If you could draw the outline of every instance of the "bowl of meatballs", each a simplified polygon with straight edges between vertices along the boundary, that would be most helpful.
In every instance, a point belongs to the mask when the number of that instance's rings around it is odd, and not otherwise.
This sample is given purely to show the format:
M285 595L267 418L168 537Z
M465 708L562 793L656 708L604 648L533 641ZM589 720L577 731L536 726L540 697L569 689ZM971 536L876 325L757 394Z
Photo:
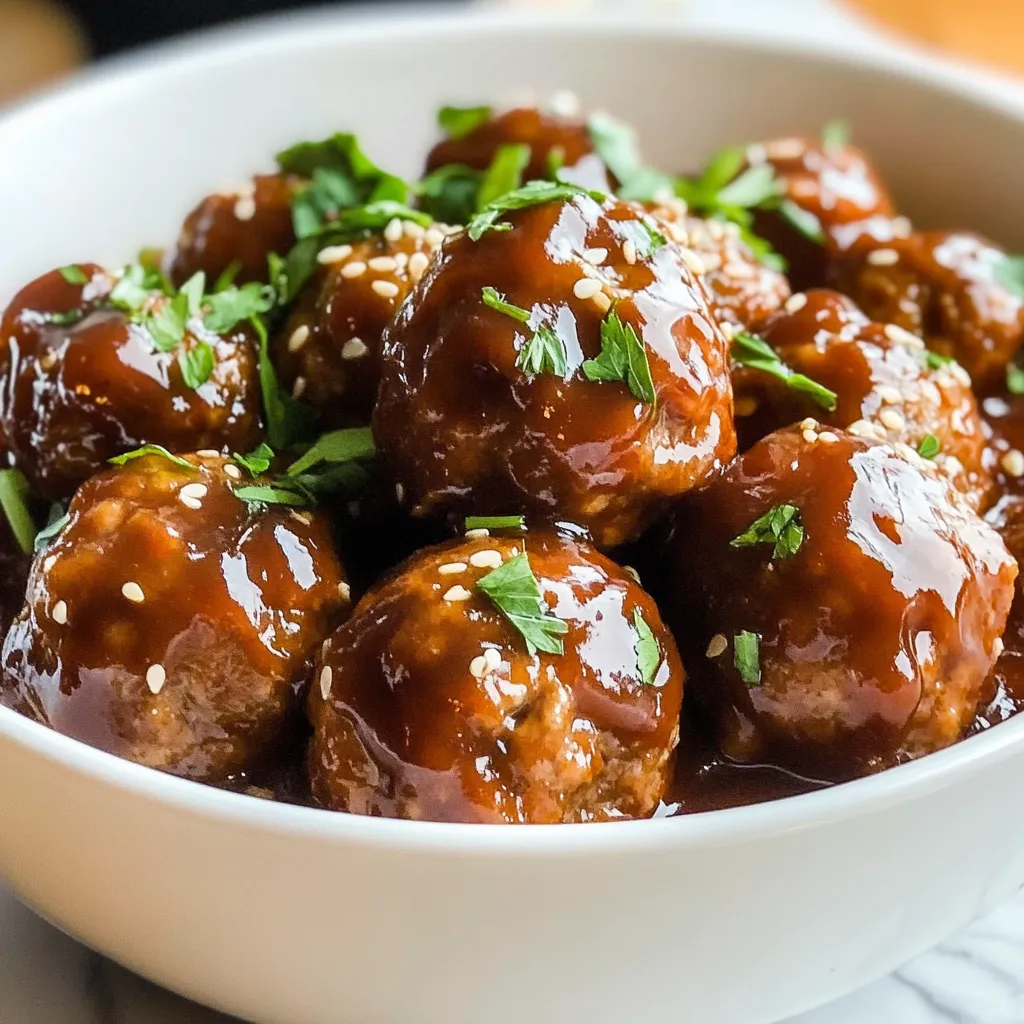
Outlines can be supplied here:
M1024 613L1016 562L1024 550L1024 225L1013 223L1016 157L1024 157L1024 118L922 58L894 66L686 32L665 22L498 13L352 21L317 15L228 31L106 68L1 120L0 257L0 562L0 875L58 927L161 984L251 1021L435 1022L666 1019L768 1024L842 994L921 952L1023 883Z

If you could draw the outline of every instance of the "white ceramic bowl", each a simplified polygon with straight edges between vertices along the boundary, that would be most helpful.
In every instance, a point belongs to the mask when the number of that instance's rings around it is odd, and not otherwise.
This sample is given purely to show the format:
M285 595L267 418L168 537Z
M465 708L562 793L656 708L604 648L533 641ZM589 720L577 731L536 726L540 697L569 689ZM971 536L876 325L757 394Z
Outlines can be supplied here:
M277 805L218 792L119 761L0 709L0 873L27 901L72 935L167 987L246 1018L285 1024L541 1024L681 1021L708 1024L769 1022L833 998L896 967L986 909L1024 881L1024 717L917 763L829 791L770 804L677 819L601 826L495 827L374 820ZM843 61L802 50L689 34L673 26L502 14L357 21L322 15L218 34L115 65L0 121L0 296L38 272L75 259L120 262L141 244L169 240L188 207L207 190L265 166L276 148L300 138L352 127L381 161L413 173L431 137L434 109L444 101L499 99L567 88L638 123L655 163L688 168L723 142L818 129L831 116L848 116L910 214L926 222L974 226L1013 244L1024 243L1019 213L1024 134L1022 115L923 62Z

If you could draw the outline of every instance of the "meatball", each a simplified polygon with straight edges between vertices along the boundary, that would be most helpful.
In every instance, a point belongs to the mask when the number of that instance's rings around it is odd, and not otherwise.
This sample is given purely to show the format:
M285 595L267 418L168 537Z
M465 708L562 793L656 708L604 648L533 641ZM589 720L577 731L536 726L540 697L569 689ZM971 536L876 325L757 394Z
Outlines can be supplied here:
M828 256L847 251L870 239L889 240L910 230L905 218L895 218L895 207L886 187L864 153L853 146L796 138L786 138L748 147L748 160L751 166L769 163L783 187L782 197L817 222L822 238L813 240L776 212L761 213L755 220L755 231L768 239L788 261L790 278L794 289L801 290L826 283Z
M314 731L309 760L314 797L326 807L364 814L431 820L524 823L580 822L647 816L655 810L669 780L677 741L684 674L675 645L650 597L624 571L580 540L550 532L528 533L524 538L485 536L474 530L464 539L421 551L359 603L352 619L324 644L308 704ZM485 591L498 572L536 581L537 614L551 616L564 632L551 634L565 653L529 649L522 634ZM522 612L523 582L514 588L521 601L509 610Z
M65 734L138 763L200 781L215 782L252 767L275 750L301 719L301 700L310 672L308 657L348 611L348 585L332 548L328 523L314 513L247 504L233 493L240 468L220 456L203 453L181 461L150 454L93 477L75 494L66 528L34 559L26 604L9 632L3 650L2 702Z
M985 392L1001 386L1007 366L1024 338L1024 301L999 281L996 267L1007 257L1004 251L973 233L923 232L857 251L836 267L834 277L837 287L848 294L875 320L893 323L924 338L930 350L956 359L966 369L978 391Z
M537 205L510 214L511 230L487 231L476 241L467 233L450 236L385 335L381 387L374 418L375 440L414 516L456 512L504 513L510 510L570 520L590 529L599 547L611 547L635 537L661 510L668 499L706 481L735 451L726 339L708 308L692 252L664 239L641 209L611 198L601 203L582 193L568 200Z
M464 165L476 170L487 170L501 146L521 144L530 146L530 159L523 172L523 180L551 178L553 166L558 166L561 179L608 193L612 188L605 165L595 151L587 125L581 121L532 108L517 108L487 119L464 135L446 139L436 145L428 155L426 170L430 172L447 165Z
M34 281L15 297L0 323L0 421L14 464L25 473L37 494L53 500L66 497L113 456L151 442L178 452L211 448L245 452L260 441L261 413L257 355L248 328L237 327L223 337L212 333L198 316L189 318L181 340L172 349L159 345L144 316L131 314L111 302L115 279L93 264L52 272ZM212 356L208 379L193 389L185 381L180 358L205 354ZM157 290L145 299L146 315L159 313L171 300Z
M996 500L1014 501L1024 495L1024 394L1016 395L1003 388L1000 392L983 399L980 404L987 437L987 449L985 455L986 468L993 474L995 482L994 496Z
M813 416L830 425L895 444L904 444L928 456L977 507L983 505L992 481L984 463L985 435L969 379L959 365L929 358L920 339L899 327L870 322L847 297L826 289L793 295L785 308L766 322L760 333L785 366L836 393L836 408L831 412L785 382L761 370L739 366L734 374L738 431L743 448L776 429Z
M907 459L880 442L806 426L773 433L739 458L721 478L683 504L669 550L673 594L663 606L671 625L692 644L693 691L713 722L723 752L741 762L768 761L817 778L840 780L934 751L957 741L971 724L997 651L1013 595L1017 567L998 535L965 504L936 471L913 453Z
M324 270L315 276L273 344L273 357L281 379L297 396L316 409L325 425L332 428L368 423L376 400L380 376L380 352L383 332L414 285L419 281L449 228L439 225L426 229L416 223L394 219L383 232L364 241L331 247L320 254Z
M784 274L760 262L748 245L742 240L738 226L731 222L687 216L685 204L677 200L666 200L650 206L650 213L665 226L665 231L673 241L690 248L696 253L704 267L702 278L712 312L719 323L754 330L791 295L789 284Z
M166 257L168 276L179 286L198 271L204 271L210 280L215 280L233 265L237 265L236 282L267 281L268 270L267 259L271 251L283 255L296 243L290 203L302 180L294 175L273 174L258 176L241 186L206 197L189 215L185 221L175 247Z

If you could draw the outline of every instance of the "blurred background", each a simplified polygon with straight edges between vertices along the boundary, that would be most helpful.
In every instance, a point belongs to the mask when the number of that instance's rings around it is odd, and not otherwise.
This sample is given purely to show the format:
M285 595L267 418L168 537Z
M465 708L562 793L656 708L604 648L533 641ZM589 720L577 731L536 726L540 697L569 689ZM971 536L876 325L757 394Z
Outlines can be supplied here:
M0 0L0 104L19 98L91 60L186 31L261 14L313 6L308 0ZM848 0L475 0L483 3L560 7L613 6L644 3L688 15L697 7L704 16L725 11L734 25L747 19L755 29L781 20L804 23L808 17L855 19L868 31L877 31L880 42L899 38L993 68L1024 75L1024 48L1018 43L1024 30L1024 0ZM373 7L386 9L390 0L374 0Z

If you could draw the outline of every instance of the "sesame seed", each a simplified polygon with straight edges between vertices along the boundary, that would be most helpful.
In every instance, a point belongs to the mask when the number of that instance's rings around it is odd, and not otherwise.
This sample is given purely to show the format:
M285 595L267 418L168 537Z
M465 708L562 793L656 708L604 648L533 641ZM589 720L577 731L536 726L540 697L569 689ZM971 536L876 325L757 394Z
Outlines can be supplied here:
M295 379L292 390L292 396L295 398L299 398L306 391L307 382L305 377L300 376Z
M632 240L628 240L623 243L623 257L626 263L630 265L636 264L637 260L637 249L635 244Z
M548 109L554 116L564 118L572 118L579 115L581 108L581 100L576 94L568 90L561 90L552 95L548 103Z
M822 431L818 436L818 441L825 443L835 443L839 441L839 436L835 433L831 431Z
M706 657L711 658L717 657L724 653L728 647L728 639L721 633L713 635L706 649Z
M166 681L166 671L162 664L157 663L150 666L147 670L145 678L148 688L154 695L158 695L164 686Z
M410 257L406 252L397 252L394 257L397 270L404 270L408 265Z
M400 218L393 218L387 225L384 230L383 235L388 242L395 243L401 239L403 234L403 225Z
M476 539L489 536L490 534L488 528L479 528L477 529L467 530L465 533L465 537L471 539Z
M898 216L892 219L890 224L893 234L897 237L905 237L910 235L912 230L912 225L909 219L905 216Z
M739 332L739 328L734 324L724 320L719 323L721 330L727 341L732 341Z
M469 668L470 674L477 679L482 679L488 670L484 656L480 655L473 658L470 663Z
M306 325L299 325L291 335L287 344L287 348L290 353L296 353L305 345L310 336L310 328Z
M45 572L49 572L57 562L57 555L48 555L43 563L43 568Z
M866 259L869 264L877 266L887 266L896 264L899 260L899 254L896 250L888 248L883 248L869 252Z
M902 400L902 394L897 388L887 385L878 387L877 392L883 403L891 405L899 404Z
M312 521L312 517L311 513L301 511L293 508L289 510L289 517L305 526L309 526Z
M207 486L201 483L191 483L182 487L179 491L179 495L199 500L205 497L208 492Z
M1004 650L1004 642L1001 637L996 637L993 641L992 649L993 655L997 658L1001 656Z
M373 281L371 286L374 292L382 297L391 299L397 296L400 290L397 284L393 282L381 280Z
M49 349L41 356L40 363L43 369L47 371L51 370L58 363L58 358L56 353L53 349Z
M722 266L723 273L735 279L746 279L754 277L757 272L754 266L749 263L736 261L732 261ZM705 259L705 267L707 270L707 262Z
M405 495L405 490L404 486L401 482L395 483L395 493L397 502L401 505L404 501Z
M484 652L484 660L489 671L494 671L501 666L502 660L500 653L494 648L487 648Z
M429 258L424 252L416 252L409 258L408 269L409 275L414 282L418 282L429 265Z
M599 266L604 263L608 256L608 252L607 248L595 247L583 251L582 258L587 262L594 266Z
M433 226L424 233L424 241L430 246L435 248L441 245L446 235L435 226Z
M426 232L424 227L414 221L406 220L404 223L404 232L407 237L414 239L421 239L425 236Z
M734 411L736 416L743 417L749 416L756 412L759 406L759 401L756 397L750 396L740 396L735 399Z
M256 213L256 203L253 195L242 195L237 200L234 207L234 214L236 219L240 221L249 221L253 219Z
M341 358L344 360L354 360L365 356L369 350L367 345L359 338L351 338L343 346L341 352Z
M800 424L800 428L803 430L816 430L819 425L816 419L809 417L803 420Z
M226 464L224 467L224 471L226 475L233 479L240 479L242 474L238 466L231 464Z
M947 367L949 372L954 378L958 382L965 387L971 387L971 378L967 371L957 362L949 363Z
M469 561L472 566L479 568L496 568L502 564L503 559L500 551L493 549L487 549L481 551L475 552L470 556Z
M145 596L141 586L136 582L130 581L124 583L121 588L122 595L128 600L133 603L139 604L144 602Z
M55 622L60 625L66 624L68 620L68 611L66 602L60 599L54 606L52 610L52 617Z
M580 278L574 285L573 292L576 298L583 300L590 299L603 289L602 282L591 278Z
M180 503L193 510L199 510L202 508L202 504L199 500L186 496L179 496Z
M345 601L349 601L351 597L351 587L347 582L341 581L338 585L338 592L340 597Z
M806 429L802 431L803 439L809 443L815 443L818 439L818 433L814 430Z
M386 255L371 258L368 262L369 268L375 271L384 272L395 272L398 268L398 264L394 257Z
M460 602L468 600L472 597L471 592L461 585L456 585L449 589L443 596L443 600L447 602Z
M870 437L874 436L874 425L863 419L860 419L851 424L847 429L850 434L861 437Z
M1024 453L1017 449L1011 449L1003 455L1000 461L1002 467L1009 476L1018 477L1024 475Z
M464 562L453 562L441 565L438 569L438 573L442 575L448 575L462 573L467 569L467 564Z
M790 296L784 304L784 308L787 313L795 313L802 309L807 303L807 296L803 293L797 293Z
M196 453L198 457L209 459L221 457L221 453L212 449L203 449Z
M681 258L691 272L697 276L703 275L706 271L706 267L699 255L685 247L681 247L680 252Z
M890 323L885 325L883 332L887 339L896 344L902 344L907 345L913 348L919 348L924 347L921 339L909 331L896 324Z
M319 680L320 690L323 700L329 700L333 678L333 672L331 666L325 664L320 673Z
M347 243L342 245L328 246L318 252L317 260L320 265L330 265L342 262L350 257L353 252L353 247Z
M612 300L607 294L602 291L597 293L592 297L591 301L597 308L600 312L605 313L611 308Z
M895 409L887 408L882 410L879 416L880 421L887 429L895 431L901 431L905 429L906 425L904 418Z
M357 278L365 273L367 269L366 263L362 261L352 261L344 266L341 270L341 277L348 279L353 279Z

